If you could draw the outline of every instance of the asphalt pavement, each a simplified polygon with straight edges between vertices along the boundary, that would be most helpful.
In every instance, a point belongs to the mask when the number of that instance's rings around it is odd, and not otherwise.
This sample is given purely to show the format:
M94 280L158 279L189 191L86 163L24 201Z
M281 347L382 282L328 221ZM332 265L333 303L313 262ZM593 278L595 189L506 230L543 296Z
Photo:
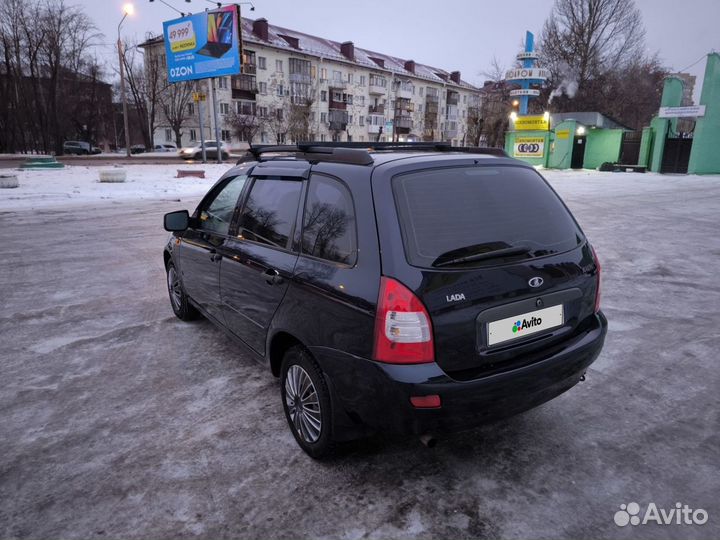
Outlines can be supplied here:
M603 306L610 323L605 349L588 373L587 381L547 404L508 420L441 439L433 450L412 439L373 438L343 446L334 460L316 463L299 450L285 424L276 378L205 320L186 324L173 317L166 294L162 258L162 213L193 205L189 202L126 202L50 210L0 213L0 538L249 538L256 539L343 538L720 538L720 363L720 301L718 220L720 181L682 178L623 190L622 197L602 186L561 182L558 188L598 250L604 269ZM670 509L678 502L708 512L705 525L616 525L612 516L630 502Z

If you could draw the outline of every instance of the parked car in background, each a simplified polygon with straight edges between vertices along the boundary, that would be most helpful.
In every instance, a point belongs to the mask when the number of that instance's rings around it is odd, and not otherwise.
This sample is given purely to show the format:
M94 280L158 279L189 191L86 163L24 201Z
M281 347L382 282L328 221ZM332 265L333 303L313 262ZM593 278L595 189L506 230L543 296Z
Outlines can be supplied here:
M91 154L96 155L97 155L102 153L102 149L93 146L91 150Z
M146 147L141 144L137 144L139 145L134 145L130 147L130 150L131 154L138 154L145 153L146 151Z
M579 383L603 347L608 323L600 308L600 266L594 250L564 203L533 166L507 157L502 150L428 145L377 145L377 151L326 143L254 149L216 183L191 215L185 210L165 215L165 229L173 232L163 251L172 311L183 321L201 313L238 340L280 380L279 394L289 427L301 449L316 458L329 453L334 441L353 439L375 431L417 434L428 445L433 434L463 429L524 411L554 398Z
M179 151L179 155L184 159L191 159L193 160L202 159L202 147L200 142L199 142L193 146L186 147ZM217 159L217 142L213 140L206 140L205 143L206 157L209 159ZM221 142L222 159L229 159L229 147L225 142Z
M67 155L89 155L92 149L90 144L86 142L82 141L65 141L63 144L63 153Z
M175 144L171 143L164 143L160 144L155 144L154 148L154 152L177 152L177 148Z

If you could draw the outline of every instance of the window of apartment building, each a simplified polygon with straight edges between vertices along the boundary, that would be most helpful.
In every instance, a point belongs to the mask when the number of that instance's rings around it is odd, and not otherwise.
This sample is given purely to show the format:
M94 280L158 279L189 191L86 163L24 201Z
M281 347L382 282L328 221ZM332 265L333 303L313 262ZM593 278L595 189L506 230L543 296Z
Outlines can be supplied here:
M323 80L327 80L327 69L325 68L320 68L320 79Z
M227 89L228 87L228 79L225 77L222 77L218 78L218 88L221 89Z
M347 80L348 83L351 84L353 83L353 75L352 73L348 73Z
M278 60L275 61L275 71L278 72L283 72L283 61L278 59Z
M268 135L267 132L261 132L260 138L262 143L268 143L269 141Z
M266 58L261 56L259 56L258 59L258 68L262 70L265 70L266 68Z
M320 138L321 142L325 142L326 141L326 137L325 134L321 134Z
M418 112L421 113L423 112L423 104L419 104L418 107Z
M323 90L320 93L320 98L321 102L326 102L327 100L327 91Z
M189 116L193 116L195 114L194 107L194 103L188 103L187 107L188 113Z
M310 113L310 122L315 122L316 117L316 113L313 111L311 112Z
M359 95L360 96L355 96L355 104L362 106L366 105L365 104L365 96Z
M284 88L282 84L278 84L276 90L276 95L280 97L282 97L284 94Z
M360 86L365 86L366 84L366 76L362 75L360 77Z
M377 75L371 74L369 80L370 85L384 87L386 87L386 79L383 77Z
M283 119L283 109L281 108L277 108L275 114L276 118L278 121L282 121Z
M349 134L347 134L347 142L352 142L353 139L351 135Z
M257 107L257 111L258 115L259 116L263 118L267 117L268 113L268 108L265 106L259 106L261 107Z
M340 136L337 132L333 132L332 137L332 142L340 142Z
M364 126L365 124L365 116L361 114L358 119L359 120L359 124L360 126Z
M339 82L343 81L342 80L342 72L340 71L333 71L333 80Z
M463 95L463 103L467 103L467 95Z
M276 143L279 144L284 144L286 140L286 134L284 133L278 133L276 136Z
M255 116L256 112L255 102L251 101L237 101L236 104L236 110L238 114L251 116Z
M441 114L444 115L445 115L445 107L442 107L441 110Z
M172 141L172 130L170 129L165 129L165 140L168 141Z
M359 138L360 142L364 142L365 140L365 138L362 134Z
M321 112L320 115L321 123L326 124L327 122L327 112Z
M419 96L422 97L423 97L424 93L424 89L425 88L421 87L419 89Z
M195 129L190 129L189 132L190 141L196 141L197 139L197 134Z
M343 102L342 93L337 91L333 91L332 93L332 97L333 101L339 102Z
M230 142L231 140L231 132L228 130L221 130L221 137L223 141Z
M230 112L230 108L228 103L220 103L220 108L221 114L229 114Z
M348 116L348 125L351 125L353 122L353 116L354 115L350 114Z
M267 83L265 82L259 82L259 90L260 94L265 95L267 94Z
M353 103L353 95L351 94L346 94L345 97L345 102L348 104L352 105Z
M297 58L289 58L289 74L301 75L309 79L311 76L311 63L309 60L305 60Z

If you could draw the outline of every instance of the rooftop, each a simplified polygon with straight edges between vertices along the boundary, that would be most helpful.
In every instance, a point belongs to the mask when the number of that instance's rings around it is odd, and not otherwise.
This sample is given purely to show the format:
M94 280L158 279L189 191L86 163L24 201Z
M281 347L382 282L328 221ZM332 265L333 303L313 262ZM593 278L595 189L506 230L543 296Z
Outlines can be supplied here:
M270 24L264 18L254 20L242 17L242 32L243 42L247 44L253 43L270 46L293 53L299 53L359 66L403 76L424 79L437 84L443 84L475 91L481 90L460 78L458 83L450 79L454 72L449 72L443 69L354 46L351 42L353 53L353 60L342 52L342 43L290 29ZM267 39L262 38L254 30L257 24L263 25L267 23ZM139 46L143 47L163 42L163 36L149 39ZM414 66L414 72L406 69L409 62Z

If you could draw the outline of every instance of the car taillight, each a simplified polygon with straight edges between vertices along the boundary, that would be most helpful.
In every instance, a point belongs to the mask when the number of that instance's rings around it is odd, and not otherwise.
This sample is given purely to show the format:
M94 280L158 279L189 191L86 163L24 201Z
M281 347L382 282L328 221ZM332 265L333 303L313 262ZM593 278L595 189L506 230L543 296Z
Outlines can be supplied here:
M420 300L407 288L396 280L382 276L375 323L373 359L381 362L401 364L428 363L434 361L434 347L432 329L429 314Z
M592 255L597 269L597 285L595 299L595 305L594 309L595 313L600 312L601 290L601 266L598 258L594 248L591 246Z

